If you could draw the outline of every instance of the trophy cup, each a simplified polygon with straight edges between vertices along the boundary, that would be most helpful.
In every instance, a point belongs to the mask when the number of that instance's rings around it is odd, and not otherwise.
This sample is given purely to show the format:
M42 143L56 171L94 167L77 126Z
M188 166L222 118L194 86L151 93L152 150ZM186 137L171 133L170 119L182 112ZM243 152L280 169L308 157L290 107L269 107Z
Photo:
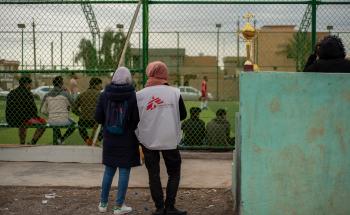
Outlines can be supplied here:
M252 40L256 35L256 31L252 25L250 24L250 20L255 17L254 16L252 13L249 12L242 17L247 20L246 24L245 25L242 29L241 32L245 40L246 44L247 59L246 60L244 64L244 71L246 72L250 72L254 71L254 65L251 58L251 48Z

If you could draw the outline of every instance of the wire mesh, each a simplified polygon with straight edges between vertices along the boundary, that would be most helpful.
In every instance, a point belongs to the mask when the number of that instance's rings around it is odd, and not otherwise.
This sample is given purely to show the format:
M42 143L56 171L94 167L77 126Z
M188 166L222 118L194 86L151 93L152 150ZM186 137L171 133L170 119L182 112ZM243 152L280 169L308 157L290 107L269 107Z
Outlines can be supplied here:
M148 61L161 60L168 64L170 77L169 84L178 87L187 107L188 119L182 123L183 140L180 145L184 148L233 148L235 135L234 114L238 111L239 93L238 75L246 59L246 43L240 32L246 23L242 16L249 11L255 15L251 22L258 32L252 41L251 57L261 71L299 71L308 55L312 51L311 38L311 15L306 13L308 7L313 1L291 1L287 0L271 1L156 1L149 2L147 14L140 11L130 42L126 57L126 64L133 72L136 89L141 89L144 83L143 76L143 57L144 41L148 43ZM125 35L130 25L137 1L56 1L52 0L32 1L1 1L0 14L0 76L1 82L0 119L1 125L6 126L6 98L9 92L19 86L18 81L22 74L31 75L33 90L52 85L52 78L62 74L66 88L73 73L78 76L79 92L83 93L88 89L90 78L99 76L106 85L110 79L110 73L115 70ZM348 20L349 0L334 1L317 2L316 21L317 39L329 34L335 34L342 38L346 49L349 50L350 42L349 32L350 28ZM68 144L84 144L84 138L79 137L79 115L70 110L69 116L75 121L76 130L64 141ZM18 143L18 132L12 128L1 128L0 133L5 134L0 143ZM203 77L207 76L208 108L204 108L204 102L200 101ZM54 142L51 128L46 130L43 137L39 139L39 144L49 144ZM33 92L35 104L38 110L38 116L48 119L39 112L43 98ZM144 35L143 19L148 19L148 34ZM202 110L191 117L190 109L197 106ZM305 36L301 44L297 37L299 31ZM226 113L226 117L215 115L223 109ZM88 131L93 133L94 125L89 125ZM21 115L21 111L13 114Z

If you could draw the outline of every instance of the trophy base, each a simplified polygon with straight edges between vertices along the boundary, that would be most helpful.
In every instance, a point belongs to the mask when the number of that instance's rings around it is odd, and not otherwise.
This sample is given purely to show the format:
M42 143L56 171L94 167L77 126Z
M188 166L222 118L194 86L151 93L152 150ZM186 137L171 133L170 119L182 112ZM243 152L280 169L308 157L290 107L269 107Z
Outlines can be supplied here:
M254 65L248 60L244 63L243 70L246 72L253 72L254 70Z

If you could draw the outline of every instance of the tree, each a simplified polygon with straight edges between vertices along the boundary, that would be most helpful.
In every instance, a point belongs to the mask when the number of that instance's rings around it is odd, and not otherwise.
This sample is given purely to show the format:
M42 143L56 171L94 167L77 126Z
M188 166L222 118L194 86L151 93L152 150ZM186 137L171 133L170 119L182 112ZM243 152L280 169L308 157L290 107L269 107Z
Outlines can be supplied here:
M294 60L296 64L296 70L298 71L302 71L304 67L309 53L310 53L312 44L311 39L311 37L306 33L298 32L294 34L293 33L293 38L289 40L289 42L285 44L282 45L282 50L277 52L279 54L284 54L286 57Z
M121 30L115 32L111 29L107 29L107 31L103 34L101 47L99 51L100 59L98 59L97 53L98 53L92 42L89 40L84 38L80 41L79 46L79 52L75 58L75 62L81 61L86 69L102 69L106 70L110 69L113 70L117 67L119 60L126 38L125 33ZM125 65L130 67L131 50L131 46L129 43L125 55Z
M84 38L80 41L79 46L79 51L77 55L75 57L75 61L76 63L80 61L82 62L84 67L88 70L97 69L98 67L98 62L97 53L96 49L91 41L87 39Z

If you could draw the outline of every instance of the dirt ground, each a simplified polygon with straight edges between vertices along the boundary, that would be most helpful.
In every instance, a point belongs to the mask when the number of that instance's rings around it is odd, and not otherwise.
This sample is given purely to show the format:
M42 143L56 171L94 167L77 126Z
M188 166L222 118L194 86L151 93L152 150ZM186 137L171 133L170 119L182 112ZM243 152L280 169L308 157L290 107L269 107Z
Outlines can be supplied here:
M54 215L58 214L75 215L80 215L99 214L97 207L100 192L99 188L81 188L59 187L9 187L0 186L0 215L6 215L21 214L25 215L40 214ZM179 189L176 206L182 209L186 209L190 215L194 214L205 215L233 215L233 207L232 194L230 189ZM149 215L154 209L152 200L148 189L136 188L129 188L126 201L127 205L133 207L133 212L129 214L142 214ZM110 192L110 205L106 214L113 214L111 211L115 196L114 187L112 192Z

